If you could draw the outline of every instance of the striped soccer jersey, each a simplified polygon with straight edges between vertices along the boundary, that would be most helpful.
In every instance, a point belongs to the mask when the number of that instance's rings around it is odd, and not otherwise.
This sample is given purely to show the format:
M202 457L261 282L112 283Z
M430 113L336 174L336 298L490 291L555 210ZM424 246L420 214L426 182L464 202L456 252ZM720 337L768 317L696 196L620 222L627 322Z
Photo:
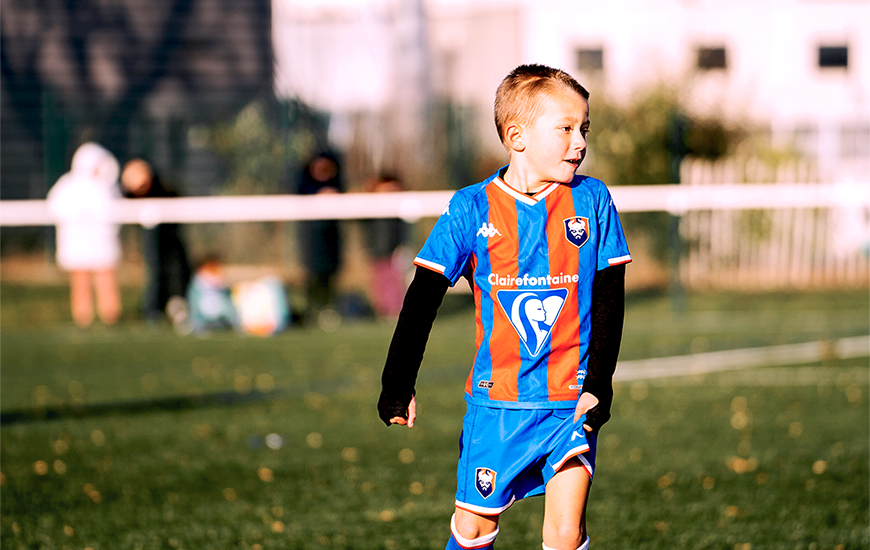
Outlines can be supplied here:
M476 357L465 386L467 402L490 407L530 408L574 408L585 376L590 336L592 291L595 271L632 261L619 219L608 190L600 180L577 175L570 184L553 183L531 197L514 190L496 174L486 180L456 192L435 225L414 263L444 274L454 285L462 275L468 279L474 295L476 326Z

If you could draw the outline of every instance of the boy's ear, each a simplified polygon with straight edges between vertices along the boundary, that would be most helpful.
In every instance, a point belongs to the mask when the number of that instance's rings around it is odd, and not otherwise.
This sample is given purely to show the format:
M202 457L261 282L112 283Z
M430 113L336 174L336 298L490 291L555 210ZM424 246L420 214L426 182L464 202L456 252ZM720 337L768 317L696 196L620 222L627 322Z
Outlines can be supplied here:
M521 126L517 123L511 123L505 130L505 144L512 150L520 152L525 149L525 145Z

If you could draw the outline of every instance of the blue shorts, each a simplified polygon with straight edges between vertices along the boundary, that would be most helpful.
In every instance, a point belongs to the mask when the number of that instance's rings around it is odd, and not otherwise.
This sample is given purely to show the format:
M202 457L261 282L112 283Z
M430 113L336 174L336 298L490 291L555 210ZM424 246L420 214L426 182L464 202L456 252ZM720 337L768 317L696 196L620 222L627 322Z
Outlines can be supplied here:
M481 515L498 515L519 499L543 494L547 483L569 458L577 457L591 479L594 471L597 434L582 429L585 414L577 423L573 421L574 410L488 408L468 403L460 441L460 454L457 472L456 507Z

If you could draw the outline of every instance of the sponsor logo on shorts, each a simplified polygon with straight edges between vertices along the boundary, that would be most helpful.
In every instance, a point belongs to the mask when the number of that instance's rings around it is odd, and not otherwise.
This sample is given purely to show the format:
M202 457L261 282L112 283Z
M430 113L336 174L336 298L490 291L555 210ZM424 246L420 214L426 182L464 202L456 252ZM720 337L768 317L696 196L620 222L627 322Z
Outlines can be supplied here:
M589 219L585 217L572 217L564 220L565 232L566 239L572 244L579 248L583 246L588 241L590 234L589 223Z
M476 470L475 485L477 490L484 499L488 498L495 490L496 477L497 473L491 469L485 468L477 468Z
M494 385L493 381L481 380L478 384L478 388L491 389Z

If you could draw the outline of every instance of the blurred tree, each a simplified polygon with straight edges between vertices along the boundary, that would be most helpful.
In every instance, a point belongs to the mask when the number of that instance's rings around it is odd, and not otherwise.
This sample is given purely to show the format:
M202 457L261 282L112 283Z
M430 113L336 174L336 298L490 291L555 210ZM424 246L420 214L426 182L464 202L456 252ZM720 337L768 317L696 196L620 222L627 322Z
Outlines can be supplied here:
M636 99L627 105L618 105L597 97L592 98L590 118L592 122L589 138L590 156L595 174L610 185L638 185L678 183L679 174L671 164L672 157L682 158L689 155L714 160L724 157L734 150L743 135L738 131L727 128L722 122L715 119L695 119L685 113L675 93L665 88L658 88L637 95Z
M208 146L224 163L227 176L220 185L220 192L226 194L262 194L295 192L298 169L317 151L328 148L326 133L328 120L323 113L316 112L300 102L276 104L272 101L255 100L242 109L232 120L215 124L208 132Z
M247 106L230 122L217 124L210 132L209 144L224 162L227 169L227 177L220 187L221 193L244 195L274 193L278 191L284 171L285 159L285 143L266 118L264 106L259 102L253 102Z
M37 198L26 187L35 179L43 179L42 166L65 165L68 158L39 160L44 155L54 155L57 148L44 143L58 130L50 125L56 122L70 126L68 154L84 139L101 142L121 158L144 153L140 150L130 151L134 126L143 119L161 120L169 126L168 133L185 143L187 125L211 121L232 115L259 93L271 92L272 56L270 37L270 4L268 0L227 2L220 0L155 0L151 2L80 0L63 2L30 2L12 1L0 3L0 73L2 77L3 157L2 174L3 195L12 198ZM57 114L47 118L42 103L49 99ZM36 154L15 154L25 148Z

